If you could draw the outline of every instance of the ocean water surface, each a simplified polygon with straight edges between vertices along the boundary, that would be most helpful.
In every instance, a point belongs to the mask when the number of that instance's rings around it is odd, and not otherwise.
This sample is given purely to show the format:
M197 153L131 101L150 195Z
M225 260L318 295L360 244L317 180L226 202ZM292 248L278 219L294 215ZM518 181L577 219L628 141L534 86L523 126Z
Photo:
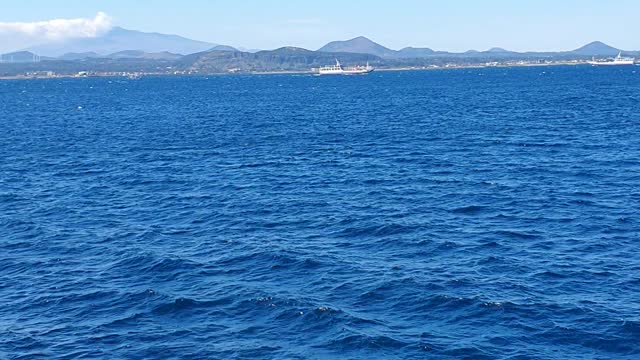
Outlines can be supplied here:
M640 68L545 67L397 72L379 72L363 77L322 77L287 75L65 79L0 82L0 359L21 359L640 359Z

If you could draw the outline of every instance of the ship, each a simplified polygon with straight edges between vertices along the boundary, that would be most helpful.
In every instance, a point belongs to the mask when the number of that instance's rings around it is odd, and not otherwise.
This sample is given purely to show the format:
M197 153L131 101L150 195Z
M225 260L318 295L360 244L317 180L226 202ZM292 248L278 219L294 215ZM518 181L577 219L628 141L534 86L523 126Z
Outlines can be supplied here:
M635 58L629 57L623 57L621 52L620 54L619 52L618 56L612 59L600 60L596 60L595 58L591 61L587 62L590 64L594 66L604 66L627 65L634 65L635 62Z
M320 67L317 73L319 75L365 75L370 73L374 71L374 67L370 66L368 62L367 62L366 66L343 67L336 58L336 64L328 66Z

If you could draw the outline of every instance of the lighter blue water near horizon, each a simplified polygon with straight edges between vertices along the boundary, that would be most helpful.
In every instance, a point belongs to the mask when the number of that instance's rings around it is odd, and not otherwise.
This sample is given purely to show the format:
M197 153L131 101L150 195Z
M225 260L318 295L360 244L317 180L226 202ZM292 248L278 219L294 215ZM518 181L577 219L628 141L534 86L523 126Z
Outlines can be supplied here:
M24 359L630 359L640 359L640 255L638 251L640 183L640 68L547 67L374 73L365 77L323 77L284 75L192 77L150 77L135 81L112 78L0 81L0 359Z

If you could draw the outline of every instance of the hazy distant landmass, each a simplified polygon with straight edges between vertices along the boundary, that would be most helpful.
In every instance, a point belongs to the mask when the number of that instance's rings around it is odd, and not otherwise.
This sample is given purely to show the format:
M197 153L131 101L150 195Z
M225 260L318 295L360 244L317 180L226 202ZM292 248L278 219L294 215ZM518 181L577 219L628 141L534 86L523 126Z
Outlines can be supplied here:
M17 63L32 63L37 60L37 54L27 51L18 51L1 55L2 62ZM54 60L56 59L51 59Z
M119 28L115 28L105 34L95 38L76 40L39 46L22 51L1 55L0 76L11 76L32 71L51 71L62 74L80 71L111 72L192 73L260 72L285 71L304 71L334 63L337 58L344 64L361 64L368 62L375 67L422 67L449 64L480 64L488 62L517 60L526 61L538 61L584 59L596 56L614 56L621 52L628 55L637 55L638 51L624 51L598 41L593 42L575 50L559 52L516 52L497 47L484 51L471 50L460 53L440 51L425 47L409 47L399 50L390 49L363 36L344 41L333 41L315 51L294 47L285 47L274 50L257 50L243 51L232 46L215 44L193 40L179 36L154 33L147 33Z
M193 40L181 36L156 33L149 33L125 29L120 27L114 27L112 30L101 36L90 38L75 39L62 42L54 42L49 44L31 47L25 50L44 56L56 57L61 56L67 53L83 53L92 52L105 55L123 51L136 50L148 53L152 53L167 52L179 54L189 54L197 52L204 51L216 46L216 44Z

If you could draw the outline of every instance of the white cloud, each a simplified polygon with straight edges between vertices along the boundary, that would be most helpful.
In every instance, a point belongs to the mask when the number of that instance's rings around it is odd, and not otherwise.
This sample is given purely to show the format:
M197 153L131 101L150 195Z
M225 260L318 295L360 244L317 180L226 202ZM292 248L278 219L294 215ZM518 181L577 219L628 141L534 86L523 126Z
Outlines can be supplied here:
M106 14L100 11L93 19L86 18L68 19L55 19L46 21L32 22L0 22L0 38L4 38L10 36L15 36L23 38L27 38L33 41L61 41L73 38L89 38L96 37L108 31L112 28L112 19Z

